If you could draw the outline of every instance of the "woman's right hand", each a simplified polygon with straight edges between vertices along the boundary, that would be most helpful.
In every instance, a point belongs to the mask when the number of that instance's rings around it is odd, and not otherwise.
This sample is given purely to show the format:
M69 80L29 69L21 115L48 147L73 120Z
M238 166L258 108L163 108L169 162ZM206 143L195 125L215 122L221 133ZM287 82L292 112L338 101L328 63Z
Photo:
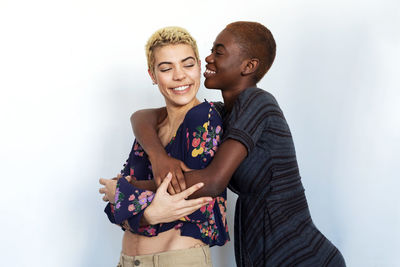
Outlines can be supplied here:
M165 223L175 221L185 216L189 215L195 211L208 203L213 200L211 197L202 197L195 199L187 200L188 196L189 196L199 189L205 185L202 183L198 183L183 191L174 195L170 195L167 191L167 189L170 184L172 177L171 173L168 173L158 188L154 197L151 203L145 210L143 216L147 223L152 225L161 223Z
M171 183L168 186L168 191L171 195L179 193L186 189L186 184L183 172L191 171L191 169L186 166L182 161L178 160L167 155L159 155L153 159L151 157L150 159L152 166L152 170L154 179L158 188L168 173L171 173L172 175Z

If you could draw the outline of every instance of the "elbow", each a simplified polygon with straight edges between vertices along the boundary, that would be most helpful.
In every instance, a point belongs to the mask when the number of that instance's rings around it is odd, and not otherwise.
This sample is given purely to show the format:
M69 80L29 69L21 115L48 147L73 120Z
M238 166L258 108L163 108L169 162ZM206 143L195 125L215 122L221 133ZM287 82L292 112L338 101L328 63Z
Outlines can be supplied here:
M208 167L200 170L196 170L189 172L185 175L185 180L191 181L189 183L190 186L200 182L204 183L204 186L196 192L191 195L190 198L194 198L206 196L211 197L215 197L219 196L223 193L227 186L231 177L229 172L222 172L211 163Z
M216 197L220 195L226 188L229 181L229 179L225 179L222 177L214 177L208 176L209 179L205 182L205 188L207 192L207 196L208 195L212 197Z
M134 112L130 117L130 121L132 128L133 130L135 125L134 122L136 120L137 114L138 111Z
M137 110L139 111L135 111L130 117L130 121L132 125L133 127L134 125L134 121L136 121L139 116L140 118L141 114L142 116L143 110Z
M216 187L218 186L214 187L210 190L209 191L209 195L214 198L219 196L226 188L227 187Z

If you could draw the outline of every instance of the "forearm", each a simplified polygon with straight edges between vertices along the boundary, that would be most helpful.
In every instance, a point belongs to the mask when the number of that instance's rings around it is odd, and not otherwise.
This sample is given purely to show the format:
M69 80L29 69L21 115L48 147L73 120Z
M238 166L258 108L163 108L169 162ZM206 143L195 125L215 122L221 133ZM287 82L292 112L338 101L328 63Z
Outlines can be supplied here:
M143 190L147 190L149 191L156 192L157 188L154 182L154 180L143 180L137 181L131 181L130 184L131 184L135 187ZM141 216L141 218L139 222L139 227L146 226L150 225L146 218L145 214L146 214L145 208L144 210L144 216ZM125 225L129 225L128 221L126 219L125 221Z
M131 185L137 188L142 190L146 190L154 192L157 190L154 180L144 180L136 181L138 180L134 180L129 182ZM146 220L146 216L141 216L139 223L139 227L148 226L149 224L150 223ZM122 226L127 230L132 230L132 229L129 225L129 220L124 220L121 225L118 226ZM146 208L144 208L144 214L146 214Z
M218 171L211 166L210 166L205 169L200 170L196 170L189 172L184 173L186 183L188 187L200 182L204 182L204 186L200 189L192 194L188 199L194 199L200 197L208 196L212 197L216 197L224 191L228 184L231 176L229 176L223 172Z
M158 109L152 109L140 110L131 115L131 120L132 128L135 136L138 141L148 155L150 159L154 158L157 155L167 155L163 146L158 136L157 131L157 125L163 121L167 115L166 108L160 108Z
M209 196L216 197L226 188L234 172L247 155L247 151L244 145L237 141L230 139L221 144L218 151L209 165L205 169L188 172L185 173L185 180L188 187L199 182L203 182L204 186L189 197L190 198L197 198L203 196Z
M193 199L206 196L215 197L219 195L226 187L230 179L222 179L217 177L218 173L213 171L209 169L203 169L201 170L196 170L189 172L184 173L186 184L189 187L197 183L202 182L204 183L204 186L189 197L189 199ZM227 180L226 184L222 182L213 183L212 181L219 181L223 181Z
M139 181L135 180L130 182L134 187L144 190L146 190L154 192L158 189L157 188L154 182L154 180L141 180Z

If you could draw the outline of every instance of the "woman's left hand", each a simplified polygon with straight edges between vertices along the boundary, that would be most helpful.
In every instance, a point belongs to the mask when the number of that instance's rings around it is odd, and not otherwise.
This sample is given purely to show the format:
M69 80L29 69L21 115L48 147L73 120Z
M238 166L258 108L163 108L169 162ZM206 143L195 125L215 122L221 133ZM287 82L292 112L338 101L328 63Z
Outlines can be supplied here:
M156 193L151 204L145 209L143 217L147 223L153 225L153 224L164 223L175 221L194 212L196 210L207 204L213 200L211 197L201 197L196 199L192 199L188 200L187 198L192 194L199 189L204 186L204 183L198 183L175 195L170 195L167 191L168 186L170 183L173 175L170 172L158 188Z

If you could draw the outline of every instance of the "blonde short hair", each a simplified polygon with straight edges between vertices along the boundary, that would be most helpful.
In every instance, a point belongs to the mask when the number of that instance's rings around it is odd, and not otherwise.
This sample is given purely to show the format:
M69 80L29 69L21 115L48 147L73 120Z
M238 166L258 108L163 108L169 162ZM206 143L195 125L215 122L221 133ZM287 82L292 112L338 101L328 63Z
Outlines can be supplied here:
M187 44L191 46L194 52L196 59L199 60L199 56L197 44L195 40L186 29L180 27L173 26L169 27L161 28L151 35L146 44L145 48L147 60L148 68L154 74L154 50L159 47L170 45L181 44Z

